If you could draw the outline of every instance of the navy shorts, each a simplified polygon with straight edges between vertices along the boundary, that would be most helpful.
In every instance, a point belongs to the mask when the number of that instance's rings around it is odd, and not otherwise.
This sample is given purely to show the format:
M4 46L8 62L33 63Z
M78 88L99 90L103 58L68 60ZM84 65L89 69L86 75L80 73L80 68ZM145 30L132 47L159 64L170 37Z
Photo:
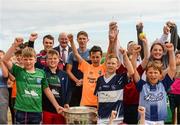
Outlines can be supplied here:
M42 120L42 113L40 112L25 112L17 110L15 114L15 123L18 124L40 124Z

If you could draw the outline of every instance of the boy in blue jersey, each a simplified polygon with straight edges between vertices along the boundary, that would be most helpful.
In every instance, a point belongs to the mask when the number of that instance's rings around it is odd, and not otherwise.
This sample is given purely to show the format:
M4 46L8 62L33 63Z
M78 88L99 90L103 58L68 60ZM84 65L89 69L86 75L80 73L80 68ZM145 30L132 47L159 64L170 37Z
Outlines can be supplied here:
M118 69L119 65L119 61L115 53L112 52L111 54L107 55L105 64L106 68L106 70L105 75L99 77L97 81L97 83L94 94L98 96L98 116L99 118L98 123L103 124L107 124L109 123L109 119L111 115L111 113L114 109L117 113L117 116L115 120L118 124L119 123L123 120L123 89L126 84L129 83L128 75L130 76L131 76L135 73L134 72L131 62L130 62L126 52L122 49L119 49L123 56L124 63L128 71L128 74L127 73L116 74L116 70ZM112 45L117 39L118 32L116 24L110 26L109 38L110 42L109 49L110 51Z
M140 96L139 105L145 107L146 111L145 116L145 124L164 124L164 120L166 119L167 115L167 114L166 93L170 87L173 82L173 78L175 74L176 65L175 60L174 49L172 44L171 43L167 43L165 46L169 54L169 64L166 76L162 79L162 67L153 61L148 63L146 70L147 81L145 81L141 79L140 78L135 65L133 65L135 73L134 75L134 79L137 84L136 86L138 91L140 92Z
M94 94L98 96L98 111L99 123L104 123L108 122L111 114L112 109L113 110L117 111L117 113L116 122L120 123L123 119L123 89L126 84L130 82L129 81L127 73L117 74L116 75L116 70L118 67L118 59L117 57L113 55L109 55L106 60L106 67L107 69L105 75L98 78L96 87L95 92ZM131 64L125 51L123 54L126 63L129 75L132 76L134 72Z

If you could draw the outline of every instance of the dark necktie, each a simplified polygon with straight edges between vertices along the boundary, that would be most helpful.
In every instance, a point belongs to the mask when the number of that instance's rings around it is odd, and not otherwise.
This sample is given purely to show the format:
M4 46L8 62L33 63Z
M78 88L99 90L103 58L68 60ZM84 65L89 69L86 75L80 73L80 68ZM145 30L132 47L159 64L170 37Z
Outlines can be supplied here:
M66 63L66 59L65 52L67 50L63 48L62 51L62 58L64 65Z

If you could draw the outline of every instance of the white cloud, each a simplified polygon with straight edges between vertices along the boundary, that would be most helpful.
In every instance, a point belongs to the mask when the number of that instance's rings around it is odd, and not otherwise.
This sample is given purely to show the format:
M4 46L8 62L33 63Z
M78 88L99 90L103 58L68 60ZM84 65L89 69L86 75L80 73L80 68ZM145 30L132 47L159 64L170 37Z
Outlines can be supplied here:
M120 27L122 41L128 41L129 39L135 39L135 32L134 26L137 21L141 19L144 23L149 25L153 24L153 25L157 24L159 25L155 27L151 26L146 29L150 32L155 31L160 33L156 34L152 36L161 34L161 24L163 25L167 20L173 20L180 26L180 0L97 0L34 0L2 0L0 11L0 26L2 33L2 37L0 37L0 43L5 40L8 41L18 34L22 34L23 36L27 38L29 33L35 31L41 34L41 39L44 34L50 33L56 36L63 31L71 32L75 34L80 30L86 30L90 34L92 41L102 41L102 46L106 47L103 42L107 41L107 35L108 25L109 21L113 20L117 21ZM129 31L130 35L130 38L127 35ZM93 45L96 42L92 42ZM10 46L10 43L6 44Z

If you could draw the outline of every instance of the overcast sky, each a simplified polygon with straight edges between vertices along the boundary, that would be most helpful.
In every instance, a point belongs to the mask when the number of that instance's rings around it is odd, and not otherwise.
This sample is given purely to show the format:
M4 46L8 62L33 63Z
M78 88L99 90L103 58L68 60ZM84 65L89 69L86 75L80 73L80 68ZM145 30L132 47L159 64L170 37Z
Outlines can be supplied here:
M162 28L166 21L170 20L174 20L180 30L180 0L0 0L0 49L4 50L6 51L11 44L15 36L23 36L25 40L28 40L28 37L31 32L36 32L40 35L35 44L35 49L39 52L42 48L42 37L47 34L52 34L55 38L55 46L58 45L57 39L60 32L68 32L72 33L76 35L78 31L83 30L88 31L90 41L88 45L90 49L93 45L100 45L104 51L107 49L108 41L107 37L108 29L108 25L110 21L117 21L120 31L119 35L120 43L123 47L126 47L126 43L131 40L136 40L136 31L135 27L136 23L140 20L144 22L144 30L150 42L161 36L162 32Z

